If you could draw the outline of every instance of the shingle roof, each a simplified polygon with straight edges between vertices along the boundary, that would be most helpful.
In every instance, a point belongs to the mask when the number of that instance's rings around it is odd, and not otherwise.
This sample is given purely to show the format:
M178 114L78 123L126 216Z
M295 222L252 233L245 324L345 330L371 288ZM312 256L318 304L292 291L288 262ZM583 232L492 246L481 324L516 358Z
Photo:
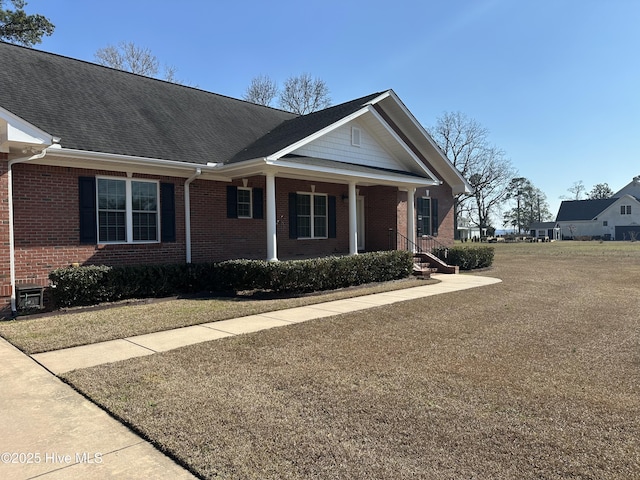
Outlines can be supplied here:
M581 200L567 201L563 201L560 206L556 220L557 221L567 221L590 220L595 218L618 199L616 198L611 198L607 199Z
M228 163L233 163L254 158L265 157L309 136L318 131L361 109L366 103L381 95L381 93L376 93L338 105L316 112L294 118L286 121L231 158Z
M196 89L124 72L53 54L0 42L0 106L50 134L61 138L61 145L67 148L196 163L227 161L284 122L298 117L293 114ZM261 141L261 149L268 150L269 141Z

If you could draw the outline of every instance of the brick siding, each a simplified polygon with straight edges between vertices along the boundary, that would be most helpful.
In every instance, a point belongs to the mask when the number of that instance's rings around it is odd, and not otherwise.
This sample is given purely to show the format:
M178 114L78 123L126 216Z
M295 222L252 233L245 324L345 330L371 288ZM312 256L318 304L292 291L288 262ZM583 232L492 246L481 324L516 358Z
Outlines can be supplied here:
M176 242L170 243L130 244L79 244L78 177L100 175L126 178L123 173L31 164L17 164L13 166L14 223L16 282L48 285L48 275L51 270L76 264L85 265L96 264L119 265L149 263L184 263L186 258L184 209L184 178L178 178L135 174L133 178L147 178L175 185ZM349 253L348 186L343 184L276 178L277 255L281 259L287 259ZM226 199L228 183L198 179L190 184L192 262L205 262L239 258L266 259L266 219L227 218ZM389 249L389 229L406 232L406 192L400 192L394 186L359 187L359 194L365 198L365 249L369 251ZM336 238L320 239L289 239L289 192L311 192L311 185L315 185L315 192L336 197ZM7 154L0 154L0 257L0 315L6 317L11 291L10 283ZM453 198L449 187L431 187L431 196L439 198L440 222L440 241L453 243ZM265 177L258 176L247 178L247 187L262 188L265 195L264 207L266 216L266 200ZM230 185L244 186L239 179Z

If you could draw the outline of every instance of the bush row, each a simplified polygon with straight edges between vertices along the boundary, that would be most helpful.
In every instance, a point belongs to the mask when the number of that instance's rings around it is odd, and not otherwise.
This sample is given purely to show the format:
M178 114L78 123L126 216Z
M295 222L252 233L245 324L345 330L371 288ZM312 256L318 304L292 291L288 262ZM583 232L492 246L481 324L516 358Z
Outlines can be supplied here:
M101 266L88 266L61 268L50 272L52 298L56 307L66 307L95 304L134 298L144 298L203 292L236 292L246 290L268 290L276 292L302 293L340 288L374 282L393 280L408 277L412 271L412 256L407 252L392 251L367 253L356 256L330 257L316 259L273 262L254 260L233 260L216 263L196 264L144 265L115 267Z
M487 246L480 246L476 247L458 247L434 249L433 254L445 261L450 265L458 266L462 270L469 270L488 267L492 265L494 256L494 248Z

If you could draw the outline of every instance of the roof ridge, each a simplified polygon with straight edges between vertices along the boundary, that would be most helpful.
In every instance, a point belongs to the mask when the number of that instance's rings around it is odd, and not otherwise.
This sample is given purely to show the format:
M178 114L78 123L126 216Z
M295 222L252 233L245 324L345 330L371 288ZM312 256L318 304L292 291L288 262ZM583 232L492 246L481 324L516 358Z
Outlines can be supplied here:
M39 54L52 56L74 62L83 64L89 67L97 67L119 74L123 74L139 78L155 81L167 85L172 85L178 87L185 88L227 99L236 101L259 107L265 108L280 112L295 114L286 110L266 105L259 104L242 99L208 90L195 86L183 84L133 72L112 67L83 59L76 58L61 54L24 46L10 43L0 40L0 43L11 47L15 47Z

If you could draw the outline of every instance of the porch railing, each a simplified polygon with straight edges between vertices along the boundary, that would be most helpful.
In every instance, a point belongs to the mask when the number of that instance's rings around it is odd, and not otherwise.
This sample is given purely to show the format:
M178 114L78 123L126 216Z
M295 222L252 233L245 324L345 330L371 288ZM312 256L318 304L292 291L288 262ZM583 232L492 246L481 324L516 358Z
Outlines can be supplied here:
M447 257L448 247L440 242L433 236L424 236L420 237L414 242L401 233L393 229L389 229L389 250L404 250L419 253L432 253L436 250L444 250L444 256Z

